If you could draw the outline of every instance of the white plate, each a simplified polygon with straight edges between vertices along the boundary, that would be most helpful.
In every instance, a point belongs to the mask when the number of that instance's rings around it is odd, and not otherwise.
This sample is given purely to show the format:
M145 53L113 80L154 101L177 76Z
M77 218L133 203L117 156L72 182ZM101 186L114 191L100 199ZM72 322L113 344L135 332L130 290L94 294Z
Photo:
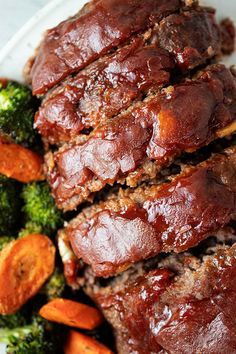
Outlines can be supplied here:
M45 30L54 26L63 20L77 12L88 0L53 0L40 11L16 34L0 52L0 75L18 80L22 80L22 72L24 65L29 57L33 54L35 48L40 41ZM236 22L236 0L227 0L227 2L220 0L200 0L202 4L212 6L217 9L218 18L231 17ZM225 64L230 65L236 64L236 52L235 54L224 58Z

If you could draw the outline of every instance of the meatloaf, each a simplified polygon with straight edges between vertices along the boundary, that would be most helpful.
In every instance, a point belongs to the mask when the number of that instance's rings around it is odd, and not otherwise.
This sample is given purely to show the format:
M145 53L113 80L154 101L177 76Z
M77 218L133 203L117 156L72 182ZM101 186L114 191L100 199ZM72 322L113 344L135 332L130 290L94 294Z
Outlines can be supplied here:
M210 255L203 255L199 258L187 253L180 255L170 255L165 260L152 262L152 270L146 263L136 265L135 269L127 271L104 287L92 277L91 271L87 271L86 290L100 307L108 320L114 328L116 335L118 354L130 354L136 353L141 354L154 353L185 354L196 353L209 354L236 353L236 328L235 315L236 287L235 283L236 273L236 245L230 246L219 246L212 250Z
M196 245L210 234L227 224L230 220L236 216L236 146L218 154L214 155L210 159L196 166L183 168L183 172L168 182L158 185L141 186L136 190L122 190L119 196L115 195L105 202L86 209L62 231L69 237L76 256L91 266L96 275L105 277L113 275L122 271L138 261L152 257L162 252L182 252Z
M202 71L192 80L187 79L181 83L170 86L138 103L119 116L96 128L89 136L84 138L79 142L73 142L66 144L54 153L49 152L46 157L48 180L58 207L68 210L74 209L82 202L88 199L92 193L99 191L108 184L112 185L116 182L134 187L141 181L149 180L156 176L157 171L170 163L177 156L186 151L192 152L208 144L216 138L232 134L236 128L236 80L232 73L221 64L216 64L208 67Z
M66 215L67 220L57 239L67 284L75 289L82 286L84 290L98 305L113 328L119 354L236 354L236 323L235 319L236 285L236 238L235 234L236 206L236 144L233 135L236 131L236 72L218 63L223 53L231 53L234 48L235 30L229 18L218 24L213 9L202 7L194 0L92 0L77 14L46 33L34 56L27 64L26 75L35 95L43 96L42 104L35 118L35 125L43 139L45 150L45 172L57 205L61 209L74 212Z
M47 95L36 117L35 126L44 137L52 144L60 144L74 138L84 129L94 128L100 124L113 117L129 107L134 100L142 100L143 96L150 92L154 91L170 82L170 74L179 67L183 70L190 69L204 63L209 59L220 53L221 46L220 31L215 21L213 12L206 9L198 8L165 17L160 23L142 35L133 39L131 43L123 47L108 56L103 57L74 76L70 77Z
M63 22L56 27L47 32L38 50L34 59L30 61L29 74L32 81L33 91L36 94L42 94L59 82L71 73L77 72L96 59L130 40L131 37L143 32L157 23L166 16L179 10L183 6L180 0L144 0L101 0L93 0L85 5L77 15Z

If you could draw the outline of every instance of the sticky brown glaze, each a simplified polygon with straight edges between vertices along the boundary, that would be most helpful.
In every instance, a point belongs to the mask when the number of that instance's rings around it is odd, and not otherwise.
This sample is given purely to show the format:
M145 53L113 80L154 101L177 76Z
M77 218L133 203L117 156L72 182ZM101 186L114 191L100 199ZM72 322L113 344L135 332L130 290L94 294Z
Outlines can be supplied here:
M143 46L143 39L137 39L130 45L119 50L116 54L92 64L89 68L81 72L75 77L69 79L60 87L53 91L43 103L35 119L35 126L44 137L52 144L68 141L78 135L82 129L94 127L106 120L118 114L121 110L129 107L134 99L142 98L142 95L150 89L155 89L169 83L170 75L170 71L174 66L174 62L166 50L159 49L154 45Z
M142 277L138 278L132 285L127 287L124 292L120 292L108 298L103 298L98 296L97 301L106 314L107 307L113 306L117 308L114 312L119 311L119 318L123 317L123 325L119 328L126 327L122 334L122 341L126 343L127 348L118 348L118 352L122 351L127 354L132 353L140 353L144 354L151 353L157 353L161 352L162 348L156 340L155 336L150 329L150 316L153 316L153 309L155 305L159 300L161 295L171 284L173 273L166 269L157 269L147 274L146 278ZM140 337L142 332L142 348L140 344L141 338Z
M185 151L194 151L214 140L222 129L227 127L236 119L236 91L235 80L230 71L222 65L214 65L207 68L197 79L188 81L165 89L159 94L149 97L145 102L138 104L129 112L118 117L99 127L86 139L84 143L65 146L54 154L49 154L47 158L48 174L48 179L58 206L67 210L75 208L78 204L87 199L92 193L102 189L107 184L111 184L123 178L127 178L132 173L143 166L144 161L154 161L157 169L169 164L174 157ZM139 172L132 183L132 187L139 182L141 178ZM148 170L146 179L150 179Z
M176 65L184 69L190 69L204 63L210 58L220 52L220 31L214 20L214 14L202 9L183 12L178 15L171 15L164 19L158 27L150 33L146 33L143 38L137 38L129 45L120 49L114 54L103 58L64 83L48 95L36 116L35 125L41 134L52 144L68 141L77 136L82 129L93 128L119 113L130 106L133 100L142 99L142 95L146 94L148 90L154 90L169 82L169 73ZM148 45L151 41L152 45Z
M179 9L181 5L179 0L146 0L145 2L141 0L95 0L87 4L78 14L78 15L63 22L56 27L48 31L43 41L40 46L31 71L32 85L34 94L42 94L59 82L68 75L81 69L93 61L129 39L133 35L141 32L158 22L163 18Z
M168 51L168 52L173 54L177 64L182 70L193 68L198 65L203 64L206 60L211 58L215 55L220 53L221 47L221 36L219 26L216 24L214 11L206 10L199 9L199 11L187 11L180 14L173 14L162 20L157 31L157 40L160 46Z
M126 286L119 290L111 288L93 293L94 297L115 329L118 341L118 354L132 354L130 353L145 354L150 352L158 353L160 348L171 354L182 353L180 354L198 353L211 354L236 353L236 329L235 312L236 288L235 284L236 270L236 246L229 248L221 248L215 255L207 257L203 264L194 271L185 268L184 274L173 277L167 269L153 271L141 277L134 283L127 281ZM121 346L122 342L128 344L125 352ZM185 262L189 261L187 256Z
M154 256L162 252L182 252L196 245L210 234L227 224L236 212L236 148L232 148L195 167L187 168L171 182L158 186L150 186L145 189L141 188L119 199L120 207L111 203L100 205L95 213L81 221L80 216L68 226L65 232L69 237L74 251L78 258L82 258L84 262L90 265L97 276L107 277L122 271L134 263Z

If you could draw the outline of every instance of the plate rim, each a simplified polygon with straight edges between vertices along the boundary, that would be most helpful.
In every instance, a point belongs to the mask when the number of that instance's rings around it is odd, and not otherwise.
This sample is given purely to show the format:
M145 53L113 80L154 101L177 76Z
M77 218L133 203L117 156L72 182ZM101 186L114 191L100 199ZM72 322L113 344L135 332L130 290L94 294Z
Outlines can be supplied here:
M0 61L1 61L11 53L11 52L20 40L20 39L25 37L30 29L31 29L33 25L40 22L42 18L44 18L46 14L50 12L50 11L65 1L63 0L50 0L50 2L44 6L39 10L21 27L8 41L0 50ZM47 30L46 28L45 31Z

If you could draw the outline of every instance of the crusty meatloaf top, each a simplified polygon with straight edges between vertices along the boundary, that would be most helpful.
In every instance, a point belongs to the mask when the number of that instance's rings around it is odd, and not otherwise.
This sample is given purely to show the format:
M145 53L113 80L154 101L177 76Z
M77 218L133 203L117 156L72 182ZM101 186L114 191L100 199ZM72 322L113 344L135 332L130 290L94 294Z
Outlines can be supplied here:
M121 115L96 128L91 134L80 142L71 142L54 153L49 153L46 159L48 172L48 179L58 206L67 210L73 209L89 198L91 193L99 191L108 184L112 185L117 181L123 183L125 178L128 185L135 186L143 179L141 174L146 174L145 178L149 180L152 172L152 168L145 169L145 164L148 160L157 170L164 166L168 165L173 158L186 151L195 151L208 144L219 136L228 135L235 131L236 105L236 91L235 78L230 71L223 65L218 64L209 66L195 78L169 87L137 104ZM129 183L129 177L133 172L134 178Z
M103 57L75 75L62 82L62 84L47 95L36 117L35 126L48 142L55 144L60 144L76 137L84 129L90 129L95 127L120 113L122 110L126 109L136 100L140 100L151 91L153 92L170 82L170 78L175 70L180 67L188 70L206 62L207 60L220 53L221 46L220 31L213 12L206 9L199 8L183 11L179 14L173 14L164 18L158 26L133 39L130 44L126 45L110 55Z
M123 276L104 288L97 285L92 287L89 279L86 287L89 294L98 304L115 330L119 354L145 354L149 353L190 354L194 353L209 354L236 353L236 326L235 315L236 287L235 283L236 275L236 246L230 247L225 246L216 249L216 253L210 256L205 256L203 262L188 254L177 256L170 256L151 271L142 271L134 277L128 274Z
M194 0L92 0L76 15L47 32L35 56L28 64L28 72L34 95L45 95L40 109L35 118L35 126L42 136L45 146L45 171L58 207L65 211L79 208L76 218L66 224L58 236L58 244L63 263L67 284L76 289L82 285L89 296L96 302L114 328L119 354L220 354L225 353L236 354L236 326L234 305L236 298L236 246L229 243L209 249L207 255L200 253L210 236L236 220L236 146L229 140L226 150L221 139L236 133L236 72L217 62L220 56L233 50L235 33L231 22L226 20L220 25L216 23L214 10L202 7ZM217 153L212 153L212 144L218 146ZM184 156L188 155L187 163L183 164ZM192 164L193 153L197 156Z
M210 234L227 224L236 214L236 146L221 154L217 154L208 160L194 167L187 167L170 182L160 185L153 185L123 192L119 197L110 198L107 202L92 206L83 212L62 231L69 237L74 251L78 258L82 258L84 262L90 265L97 276L111 276L122 271L138 261L152 257L162 252L181 252L195 246Z
M181 6L180 0L118 0L94 0L89 3L75 16L63 22L56 27L47 32L39 48L30 73L32 80L33 92L36 94L42 94L59 82L68 75L81 69L96 59L128 40L131 36L139 33L158 23L165 16L178 10Z

